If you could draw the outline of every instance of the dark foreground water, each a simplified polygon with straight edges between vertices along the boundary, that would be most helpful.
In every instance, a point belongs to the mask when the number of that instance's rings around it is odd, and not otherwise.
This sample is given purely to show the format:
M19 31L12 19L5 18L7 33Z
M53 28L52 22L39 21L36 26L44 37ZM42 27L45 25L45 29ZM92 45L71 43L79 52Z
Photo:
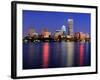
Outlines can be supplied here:
M91 54L90 50L91 52L90 42L39 42L35 43L23 43L23 69L33 69L48 68L53 68L68 67L73 67L86 66L90 66L91 59L90 59Z

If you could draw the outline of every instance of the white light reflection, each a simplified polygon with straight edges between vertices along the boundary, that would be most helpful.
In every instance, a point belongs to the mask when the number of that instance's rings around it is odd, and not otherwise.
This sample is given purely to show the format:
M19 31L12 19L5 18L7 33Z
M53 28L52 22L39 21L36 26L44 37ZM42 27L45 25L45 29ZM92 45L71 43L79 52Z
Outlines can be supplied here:
M61 64L62 66L66 66L66 61L67 63L66 58L66 52L67 54L66 47L66 42L61 42L61 51L62 49L61 58Z
M73 60L74 56L74 42L67 42L66 46L67 44L66 48L67 46L67 66L73 66L73 62L74 58Z

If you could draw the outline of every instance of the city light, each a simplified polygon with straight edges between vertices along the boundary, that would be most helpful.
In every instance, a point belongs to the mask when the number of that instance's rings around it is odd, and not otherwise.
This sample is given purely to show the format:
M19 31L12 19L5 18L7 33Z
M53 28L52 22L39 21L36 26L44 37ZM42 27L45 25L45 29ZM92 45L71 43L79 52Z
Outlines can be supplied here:
M67 22L68 27L67 28L64 24L61 28L62 29L56 30L54 30L56 31L52 33L48 31L50 30L46 28L42 29L40 34L34 31L36 30L33 28L29 28L28 34L23 38L23 41L26 42L35 42L48 41L48 42L53 41L90 41L90 37L89 33L79 32L74 32L74 28L73 23L74 25L74 20L72 19L68 19Z

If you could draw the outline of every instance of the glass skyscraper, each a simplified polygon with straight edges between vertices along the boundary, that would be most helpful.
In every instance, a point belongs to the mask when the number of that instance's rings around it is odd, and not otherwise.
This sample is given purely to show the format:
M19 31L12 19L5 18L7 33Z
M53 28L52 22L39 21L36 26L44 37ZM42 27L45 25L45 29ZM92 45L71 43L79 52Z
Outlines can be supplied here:
M68 35L73 36L74 32L73 31L73 19L68 19Z

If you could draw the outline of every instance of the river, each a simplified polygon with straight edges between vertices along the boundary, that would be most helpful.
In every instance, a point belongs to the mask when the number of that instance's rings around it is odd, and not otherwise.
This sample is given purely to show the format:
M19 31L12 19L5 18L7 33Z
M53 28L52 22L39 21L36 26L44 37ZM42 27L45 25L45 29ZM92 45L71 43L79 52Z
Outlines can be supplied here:
M49 68L54 68L69 67L75 67L90 66L91 64L91 43L89 42L36 42L32 43L23 43L23 69L34 69Z

